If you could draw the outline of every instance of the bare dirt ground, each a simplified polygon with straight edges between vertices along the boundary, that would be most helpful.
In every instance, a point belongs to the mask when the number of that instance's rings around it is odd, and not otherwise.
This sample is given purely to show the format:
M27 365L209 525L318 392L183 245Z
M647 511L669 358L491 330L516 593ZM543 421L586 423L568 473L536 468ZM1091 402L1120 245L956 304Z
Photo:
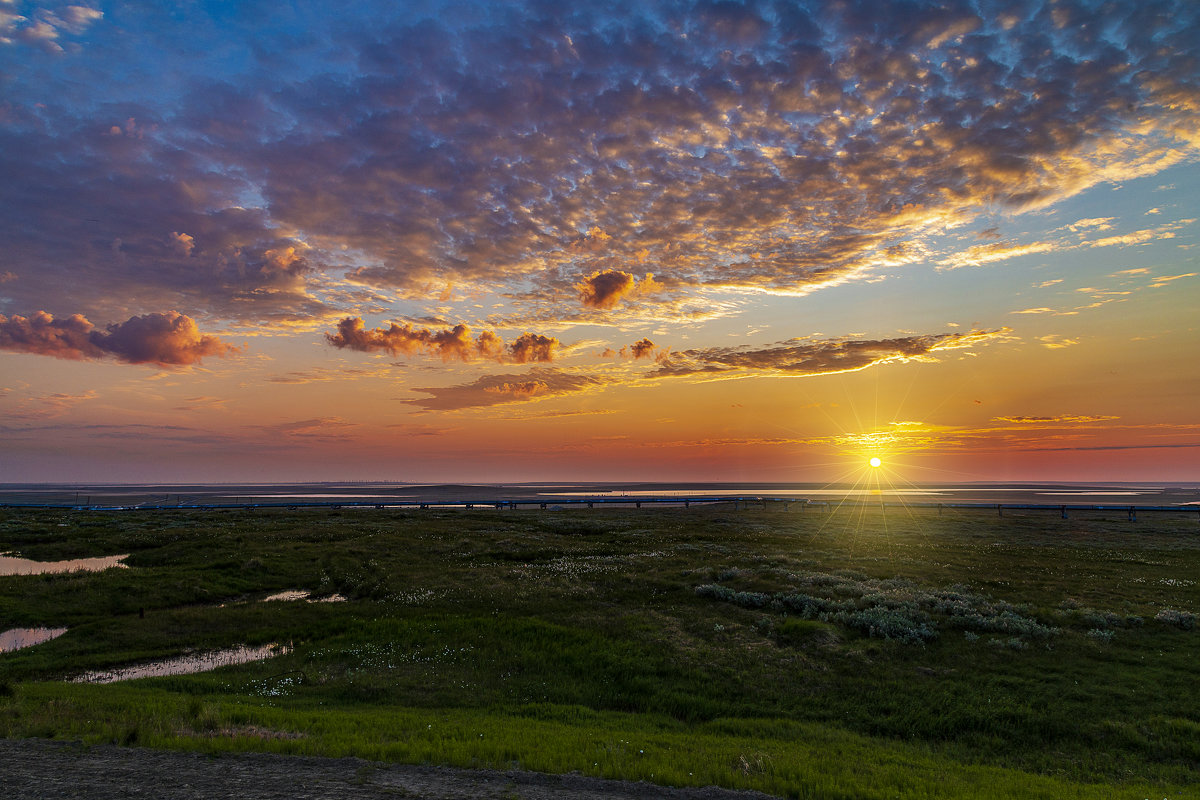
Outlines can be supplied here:
M218 756L110 746L85 746L54 741L0 739L0 796L5 800L48 800L60 798L196 800L218 798L245 800L312 800L330 798L365 800L408 798L447 800L463 798L601 800L644 798L651 800L768 800L768 795L713 788L683 789L570 775L562 776L520 771L464 770L439 767L387 764L350 758L334 759L247 753Z

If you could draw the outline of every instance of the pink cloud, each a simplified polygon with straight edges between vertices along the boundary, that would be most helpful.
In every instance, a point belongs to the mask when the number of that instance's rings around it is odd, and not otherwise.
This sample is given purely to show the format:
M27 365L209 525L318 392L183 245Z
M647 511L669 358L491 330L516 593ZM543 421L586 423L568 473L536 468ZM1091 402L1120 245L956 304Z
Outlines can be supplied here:
M0 315L0 350L51 356L57 358L75 360L113 358L126 363L168 366L190 365L210 356L222 357L238 352L239 348L228 345L215 336L201 333L193 319L175 311L135 316L124 322L111 324L101 331L83 315L77 314L64 318L56 318L44 310L27 317Z

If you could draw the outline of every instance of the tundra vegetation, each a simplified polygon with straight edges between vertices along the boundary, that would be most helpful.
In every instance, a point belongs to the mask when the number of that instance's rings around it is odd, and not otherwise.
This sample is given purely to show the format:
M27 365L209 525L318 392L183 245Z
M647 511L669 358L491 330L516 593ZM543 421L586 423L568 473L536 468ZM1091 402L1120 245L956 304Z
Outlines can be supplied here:
M1195 515L1076 514L1072 517L916 510L805 512L697 506L689 509L134 512L0 511L0 551L44 561L128 553L128 569L0 577L0 628L68 628L60 637L0 656L0 735L207 751L252 750L584 774L684 786L721 785L801 798L1041 798L1174 797L1193 792L1200 759L1200 693L1194 691L1200 644L1200 528ZM274 658L198 673L97 684L70 682L73 677L186 654L271 643L287 646ZM336 594L346 602L310 602Z

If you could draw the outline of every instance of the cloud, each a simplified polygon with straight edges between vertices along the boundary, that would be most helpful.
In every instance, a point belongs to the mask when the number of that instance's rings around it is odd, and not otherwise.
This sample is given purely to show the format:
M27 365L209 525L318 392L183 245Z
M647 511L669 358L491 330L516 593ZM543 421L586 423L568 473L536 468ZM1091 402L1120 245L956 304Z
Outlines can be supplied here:
M976 266L1022 256L1053 251L1060 248L1056 244L1049 242L1037 242L1023 245L1014 245L999 243L972 246L963 252L955 254L938 262L940 266L953 269L968 266Z
M1089 218L1077 220L1076 222L1067 226L1067 229L1073 232L1084 230L1091 230L1104 231L1113 229L1114 217L1105 217L1101 218Z
M45 311L40 311L29 317L0 315L0 350L43 355L72 360L113 358L124 363L169 366L191 365L211 356L223 357L239 352L240 348L228 345L215 336L201 333L193 319L174 311L135 316L125 322L110 324L102 331L80 314L57 319Z
M224 411L230 399L211 396L198 396L185 399L182 405L176 406L173 410L185 412L209 410L213 410Z
M647 273L639 283L633 275L623 271L609 270L595 272L576 285L580 299L584 306L601 309L611 309L626 298L653 293L664 288L655 281L653 274Z
M1041 342L1043 347L1050 349L1061 349L1076 345L1080 340L1060 336L1053 334L1036 337Z
M339 440L347 438L349 429L357 427L357 423L349 422L338 417L320 417L253 427L275 436L284 436L292 438L323 440Z
M1074 446L1058 447L1040 447L1029 448L1029 450L1039 452L1086 451L1109 451L1159 449L1200 448L1200 442L1191 443L1150 444L1116 445Z
M56 319L46 312L40 311L28 318L17 315L10 317L0 316L0 350L38 354L67 359L101 358L106 354L89 338L95 326L81 315L77 314L67 318Z
M93 317L121 318L137 308L188 308L206 316L273 324L362 307L342 303L349 286L431 298L451 283L463 294L482 287L507 293L515 303L610 312L717 289L801 293L852 279L881 265L911 263L928 241L954 227L1053 204L1105 181L1155 173L1196 156L1199 101L1190 34L1197 26L1196 3L1174 0L1152 14L1136 4L1107 4L1092 24L1055 25L1058 6L1017 1L996 14L965 4L867 2L799 4L686 2L563 9L530 1L469 6L470 25L449 14L381 14L372 6L313 7L305 35L297 36L295 11L205 14L201 5L174 15L146 4L122 12L125 34L70 54L70 71L10 55L2 70L23 76L11 84L0 164L6 262L23 277L13 288L15 308L46 308L52 298ZM99 34L99 12L81 6L4 22L0 34L64 48L79 31ZM963 263L987 263L1021 253L1000 247L961 253ZM231 41L250 45L235 72L222 56ZM187 253L170 236L183 231L194 240ZM94 76L86 94L74 83L77 74ZM662 293L632 276L651 272Z
M488 393L509 396L513 399L531 399L538 396L550 393L551 387L543 380L528 380L516 382L506 382L496 385L490 385L483 387L483 391Z
M90 25L103 17L103 12L85 6L71 5L55 10L37 8L31 13L33 18L0 9L0 45L10 45L18 42L34 46L50 54L61 54L66 51L59 41L63 33L76 36L83 34Z
M126 322L109 325L103 333L94 332L88 337L100 349L122 361L135 364L188 365L199 362L205 357L216 356L221 357L236 353L239 349L220 341L218 337L200 333L196 324L190 317L173 312L155 313L132 317Z
M876 340L845 339L807 340L794 339L773 346L758 348L712 348L677 351L662 360L651 376L664 377L741 372L761 372L796 375L814 375L854 371L887 362L926 359L938 351L966 348L1005 336L1009 333L1008 329L957 334L935 334Z
M1170 230L1146 229L1116 236L1107 237L1089 242L1088 246L1093 248L1115 246L1124 246L1142 244L1161 239L1174 238L1176 234Z
M194 248L194 238L186 233L172 232L172 243L177 253L183 256L189 256Z
M976 245L938 261L939 266L952 269L968 266L979 266L985 264L1038 253L1077 250L1084 248L1093 248L1144 244L1149 242L1175 238L1179 229L1196 221L1192 219L1179 220L1153 228L1091 240L1082 237L1089 232L1100 232L1113 229L1112 218L1084 219L1060 229L1079 233L1081 238L1077 240L1068 239L1021 244L995 243Z
M459 427L436 426L430 425L407 423L396 423L386 426L390 429L394 429L401 433L407 437L412 437L441 436L458 432L463 429Z
M340 366L336 368L322 367L314 367L307 370L292 371L284 374L269 376L265 380L272 383L291 384L304 384L337 381L344 381L376 377L385 377L389 371L366 367L352 367Z
M1175 238L1178 230L1194 222L1196 219L1182 219L1150 229L1146 229L1084 242L1087 247L1095 248L1102 247L1137 245L1155 241Z
M87 27L103 18L103 12L86 6L76 5L68 5L60 14L64 27L77 34L84 32Z
M1070 423L1089 423L1114 420L1120 417L1107 415L1057 415L1055 416L1001 416L992 418L996 421L1023 424L1047 424Z
M508 346L507 358L498 359L515 363L546 362L552 361L559 342L556 338L532 333L523 333Z
M1200 273L1193 272L1170 276L1162 276L1154 278L1150 288L1161 288L1169 284L1173 281L1190 278L1197 277Z
M553 360L559 342L556 338L526 332L509 344L493 332L485 331L473 338L470 328L462 323L440 331L423 328L415 328L409 323L390 323L388 328L366 329L363 319L347 317L338 323L337 333L325 335L328 343L337 348L366 352L385 351L392 355L410 355L421 353L440 356L444 361L460 360L466 362L482 359L508 363L549 362Z
M629 357L633 359L648 358L653 358L657 348L653 342L647 338L643 337L642 339L626 347L622 347L620 352L623 357Z
M92 389L79 394L63 393L54 393L37 396L24 403L14 412L10 412L7 416L15 418L34 419L60 416L83 402L95 399L100 395Z
M1014 2L998 15L967 4L820 3L820 9L754 1L735 5L690 2L560 10L552 4L519 2L472 6L469 26L436 12L402 17L355 5L331 13L313 5L310 28L299 39L287 12L207 14L197 5L174 17L145 5L109 19L83 6L56 9L57 23L22 3L20 27L43 25L44 40L68 48L77 31L106 35L119 23L124 35L68 55L72 73L94 76L86 94L42 62L67 63L29 52L0 66L18 75L0 146L5 264L23 277L3 287L16 308L78 311L92 319L121 320L145 308L182 308L202 319L232 320L279 330L291 323L395 313L394 296L432 301L449 284L462 296L491 289L519 307L513 317L628 325L706 311L716 291L801 293L853 279L884 264L911 264L926 240L952 228L1050 204L1114 176L1152 173L1194 155L1197 97L1191 51L1179 36L1196 25L1194 4L1174 2L1156 16L1117 4L1102 9L1103 37L1078 25L1057 26L1041 3ZM418 350L445 358L545 363L547 350L481 352L472 341ZM244 69L229 71L211 44L249 42ZM963 262L984 264L1021 254L1018 244L965 251ZM446 310L475 327L512 327ZM156 86L133 85L123 69Z
M545 419L557 419L584 416L608 415L620 413L612 409L581 409L577 410L562 409L537 412L529 412L488 415L487 419L500 420L522 420Z
M134 423L122 425L100 424L60 424L21 426L0 426L0 432L11 438L20 438L38 443L45 442L49 437L61 435L87 441L94 441L98 439L112 439L144 444L153 447L160 447L163 442L222 448L227 453L229 446L241 443L236 437L210 430L172 425Z
M482 376L471 383L442 387L414 387L413 390L430 395L426 398L404 401L429 411L456 410L530 401L580 393L600 388L606 383L605 379L579 374L573 374L550 368L535 368L524 375L494 375Z

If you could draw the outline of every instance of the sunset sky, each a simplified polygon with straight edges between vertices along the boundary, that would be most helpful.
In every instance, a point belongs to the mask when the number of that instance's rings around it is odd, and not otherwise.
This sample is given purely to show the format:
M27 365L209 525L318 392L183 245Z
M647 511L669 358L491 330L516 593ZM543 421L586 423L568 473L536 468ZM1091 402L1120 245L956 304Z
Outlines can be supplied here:
M0 481L831 481L855 478L873 455L896 484L965 481L1200 481L1200 2L620 2L43 2L0 0Z

